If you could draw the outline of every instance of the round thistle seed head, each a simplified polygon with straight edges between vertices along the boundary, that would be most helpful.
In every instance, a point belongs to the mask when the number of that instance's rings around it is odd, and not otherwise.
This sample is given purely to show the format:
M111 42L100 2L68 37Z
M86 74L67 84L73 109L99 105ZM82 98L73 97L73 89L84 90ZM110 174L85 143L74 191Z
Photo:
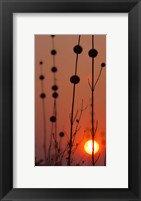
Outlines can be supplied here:
M101 63L101 67L105 67L107 65L105 63Z
M57 69L54 65L51 69L51 70L53 73L57 72Z
M43 80L45 78L43 77L45 76L41 75L39 77L40 80Z
M58 97L58 93L56 92L55 92L52 94L53 98L57 98Z
M98 51L95 49L90 49L88 53L89 57L95 58L98 54Z
M41 93L40 96L40 98L45 98L46 96L46 94L45 93Z
M57 52L54 48L52 51L51 49L51 54L54 55L58 54L57 53Z
M59 135L61 138L64 137L65 133L64 135L64 132L60 132Z
M80 81L80 80L79 76L75 75L73 75L72 77L71 75L70 82L74 84L78 84Z
M53 85L52 88L53 91L57 91L58 90L58 86L57 85Z
M76 54L81 54L83 50L81 46L80 45L76 45L76 47L75 45L73 49Z
M51 116L50 119L51 122L56 122L56 117L55 116Z

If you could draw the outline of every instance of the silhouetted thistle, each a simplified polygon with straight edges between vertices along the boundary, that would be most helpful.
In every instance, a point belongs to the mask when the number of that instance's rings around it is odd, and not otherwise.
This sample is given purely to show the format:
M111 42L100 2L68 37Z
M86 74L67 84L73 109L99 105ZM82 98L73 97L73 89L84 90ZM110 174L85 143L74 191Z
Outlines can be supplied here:
M75 71L75 73L72 77L71 75L70 81L73 85L73 89L72 102L71 112L70 121L70 137L68 145L69 146L68 157L68 166L72 165L71 164L71 160L72 148L73 144L72 142L73 138L72 140L73 136L73 128L74 116L74 112L75 98L76 88L76 84L78 84L80 80L80 79L77 75L78 59L78 55L81 54L83 49L82 48L80 45L80 40L81 36L79 34L78 40L78 44L75 46L74 46L73 50L76 55Z
M94 58L98 55L98 51L95 49L94 48L94 35L92 35L92 49L90 49L88 53L89 57L93 58L92 59L92 79L90 87L91 85L91 92L92 100L91 104L92 110L92 116L91 120L92 130L91 134L92 136L92 163L93 167L95 165L94 156L94 137L95 133L94 126Z
M93 58L92 59L92 78L91 85L88 79L88 81L89 87L90 85L92 99L91 106L92 110L91 115L92 116L91 121L92 128L91 132L92 140L92 165L94 166L98 160L100 156L100 153L98 156L96 159L95 161L94 154L94 139L97 129L98 125L98 121L96 121L96 126L94 126L94 94L95 88L100 78L102 70L106 65L103 61L103 63L101 63L101 66L100 71L97 78L95 82L94 81L94 58L97 57L98 53L99 52L95 49L94 48L94 37L92 34L92 49L90 49L88 53L89 57Z
M53 72L53 77L54 85L53 83L52 89L54 92L52 94L53 100L54 98L53 111L53 116L49 118L52 123L51 133L50 142L48 153L50 159L50 154L52 142L52 137L53 137L55 145L54 144L55 150L55 159L54 161L56 166L57 164L57 158L58 150L57 133L57 103L56 99L57 99L59 94L56 91L58 90L58 86L56 84L56 77L57 67L55 65L55 56L57 53L57 51L54 46L54 41L55 35L51 35L52 41L52 48L51 52L50 52L53 57L53 67L51 69L52 74Z
M101 63L101 66L100 71L94 85L94 90L100 78L103 68L107 66L106 65L103 61L103 63Z
M41 61L39 62L40 68L40 72L41 76L40 74L39 78L41 82L41 91L42 91L40 95L40 97L42 100L42 107L43 121L43 125L44 139L43 146L45 159L45 163L47 163L47 152L46 137L46 114L45 107L45 103L44 99L46 98L46 94L44 92L44 84L43 79L44 81L43 68L42 70L43 66L43 61Z

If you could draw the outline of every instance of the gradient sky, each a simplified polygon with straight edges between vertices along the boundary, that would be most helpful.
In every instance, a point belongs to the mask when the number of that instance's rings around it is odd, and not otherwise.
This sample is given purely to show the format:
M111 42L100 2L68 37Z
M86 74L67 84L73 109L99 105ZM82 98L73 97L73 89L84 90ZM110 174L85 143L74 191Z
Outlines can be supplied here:
M42 72L45 77L44 84L44 92L46 93L45 104L46 119L47 141L47 145L50 136L51 128L50 116L52 116L53 106L52 90L51 88L53 84L53 73L51 72L51 68L53 65L53 58L50 53L52 49L52 39L50 35L35 35L35 154L38 160L40 159L44 159L43 146L43 124L42 103L42 99L40 98L41 88L41 81L38 79L41 74L41 70L39 62L44 61L42 66L43 72ZM61 145L63 149L65 147L68 140L70 129L70 122L69 117L71 110L72 92L73 86L70 82L70 77L74 75L76 55L73 50L73 48L78 42L78 35L56 35L54 38L54 45L57 52L55 59L56 67L58 68L58 72L56 74L57 81L59 97L57 99L57 126L58 134L61 130L65 133L65 137L61 140ZM80 44L83 48L83 52L79 55L78 64L78 74L80 78L80 83L76 85L75 107L74 109L75 113L80 108L82 100L87 109L83 112L80 124L81 128L78 132L76 139L77 144L82 138L85 130L85 136L82 142L79 146L74 155L74 161L72 165L75 165L83 160L85 161L83 165L90 165L91 156L87 154L84 150L84 144L87 140L91 139L90 128L91 130L91 92L90 88L88 84L88 78L91 83L91 59L88 55L88 51L92 48L92 35L81 35L81 39ZM106 68L103 68L101 76L94 93L94 119L98 121L98 127L97 132L95 138L100 145L99 153L101 153L100 157L96 165L103 165L103 162L105 154L106 132ZM95 65L95 81L99 73L102 62L106 63L106 35L94 35L94 47L98 52L98 56L94 59ZM62 165L66 164L65 159ZM59 140L59 134L58 137Z

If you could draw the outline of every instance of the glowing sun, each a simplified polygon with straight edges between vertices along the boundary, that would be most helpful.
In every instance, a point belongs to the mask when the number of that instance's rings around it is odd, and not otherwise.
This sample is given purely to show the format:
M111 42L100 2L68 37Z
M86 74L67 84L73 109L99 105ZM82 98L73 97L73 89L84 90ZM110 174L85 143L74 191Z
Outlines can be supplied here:
M84 149L86 152L87 153L91 155L92 153L92 140L87 141L84 145ZM99 145L95 140L94 142L94 154L96 154L99 150Z

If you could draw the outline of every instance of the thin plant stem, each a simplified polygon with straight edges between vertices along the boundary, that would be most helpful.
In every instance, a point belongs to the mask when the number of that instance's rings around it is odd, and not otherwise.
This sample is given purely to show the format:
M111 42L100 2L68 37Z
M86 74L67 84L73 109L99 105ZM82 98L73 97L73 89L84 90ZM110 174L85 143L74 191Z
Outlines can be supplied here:
M99 74L94 85L94 90L100 78L102 71L103 68L101 66Z
M94 59L92 56L92 80L91 87L92 85L91 89L92 103L91 101L92 111L92 116L91 120L92 128L92 165L94 166L95 165L94 158ZM94 37L92 34L92 48L94 48Z
M70 122L70 137L69 144L68 159L68 166L72 165L71 164L71 158L72 146L73 146L72 144L73 130L74 114L75 99L76 88L76 84L74 82L73 86L73 90L72 101L71 113ZM78 53L76 56L75 71L75 75L77 75L78 57ZM80 40L81 36L79 34L78 41L78 45L80 44Z
M44 151L45 163L47 163L47 152L46 137L46 116L45 101L43 97L42 99L42 107L43 121L43 128L44 138L43 147ZM43 80L41 80L41 88L42 94L44 91L44 87ZM43 70L41 65L40 70L41 76L43 74Z
M50 165L50 158L51 152L52 144L53 130L53 124L52 122L51 129L50 141L48 149L48 161Z
M55 162L57 162L58 146L57 139L57 107L56 98L54 101L54 116L56 117L55 128Z
M104 166L106 166L106 149L105 151L104 162Z
M43 116L43 120L44 134L44 149L45 159L46 164L47 162L47 151L46 138L46 119L45 106L45 101L43 98L42 102L42 106Z
M55 150L55 165L57 162L57 158L58 150L57 135L57 102L55 97L53 107L53 115L55 116L56 120L53 125L54 125L52 130L52 134L50 135L55 135L54 136ZM54 85L56 85L56 74L54 71L53 76ZM56 48L55 47L54 42L54 37L52 37L52 49ZM53 66L55 66L55 55L53 55ZM54 130L54 134L53 134L53 130Z
M95 165L99 159L101 155L101 153L100 153L95 161Z

